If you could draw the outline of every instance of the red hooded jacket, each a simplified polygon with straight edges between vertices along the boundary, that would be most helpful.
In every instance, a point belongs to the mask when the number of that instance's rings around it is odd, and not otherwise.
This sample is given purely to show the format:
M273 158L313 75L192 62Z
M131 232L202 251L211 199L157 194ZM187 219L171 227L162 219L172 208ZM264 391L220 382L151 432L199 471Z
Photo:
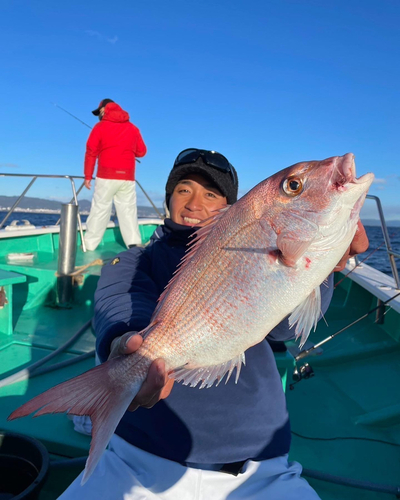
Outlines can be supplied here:
M87 141L84 168L85 179L88 180L92 179L96 160L98 157L98 166L97 177L108 179L129 180L135 180L135 157L142 157L146 154L147 150L138 128L129 121L129 114L125 111L116 103L109 103L105 106L104 115L101 121L94 126Z

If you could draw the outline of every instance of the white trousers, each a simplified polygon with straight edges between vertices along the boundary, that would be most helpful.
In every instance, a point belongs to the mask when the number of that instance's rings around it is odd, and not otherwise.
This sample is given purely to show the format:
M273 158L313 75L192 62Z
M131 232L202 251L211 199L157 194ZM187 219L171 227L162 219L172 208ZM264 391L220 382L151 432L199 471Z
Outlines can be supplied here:
M174 462L152 455L129 444L118 436L114 435L93 474L85 484L81 486L82 473L58 499L61 500L220 500L319 500L318 495L300 475L303 468L296 462L288 462L287 456L280 457L260 462L248 461L244 466L244 472L236 476L212 470L204 470L186 467Z
M95 250L98 245L101 241L111 216L112 202L114 201L122 237L126 245L138 244L142 243L137 217L136 192L136 181L130 181L96 178L90 213L86 222L85 243L87 250Z

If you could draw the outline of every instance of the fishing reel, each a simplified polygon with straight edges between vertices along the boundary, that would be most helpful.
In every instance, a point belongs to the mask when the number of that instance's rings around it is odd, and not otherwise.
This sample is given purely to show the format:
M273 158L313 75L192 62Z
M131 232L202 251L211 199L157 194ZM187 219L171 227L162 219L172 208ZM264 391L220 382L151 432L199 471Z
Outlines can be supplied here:
M295 385L299 382L304 379L308 379L314 376L315 374L314 370L313 369L308 363L305 363L299 367L296 365L292 375L292 378L294 382L289 385L290 390L293 390Z

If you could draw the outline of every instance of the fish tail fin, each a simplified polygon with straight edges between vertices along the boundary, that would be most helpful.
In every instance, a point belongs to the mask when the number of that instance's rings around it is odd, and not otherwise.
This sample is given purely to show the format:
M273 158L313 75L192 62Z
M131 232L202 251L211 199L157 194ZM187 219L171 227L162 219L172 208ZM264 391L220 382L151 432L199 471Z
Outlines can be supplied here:
M60 384L35 397L18 408L8 416L8 420L12 420L26 416L34 412L36 417L46 414L67 412L69 414L90 416L92 423L92 440L83 478L82 485L86 482L94 470L114 431L130 403L141 387L144 377L139 376L127 386L120 382L118 378L112 375L116 359L113 359L78 376Z
M134 396L131 391L118 394L118 390L113 393L107 395L107 403L99 410L90 415L92 423L92 439L88 458L85 465L85 470L81 482L82 486L87 481L95 469L117 426L126 411Z

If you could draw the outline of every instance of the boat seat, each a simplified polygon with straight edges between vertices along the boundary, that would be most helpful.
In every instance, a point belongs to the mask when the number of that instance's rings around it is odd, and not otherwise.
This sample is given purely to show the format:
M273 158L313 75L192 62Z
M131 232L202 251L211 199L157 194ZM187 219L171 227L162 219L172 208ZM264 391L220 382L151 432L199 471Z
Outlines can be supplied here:
M13 309L12 290L13 285L25 282L27 277L18 273L0 269L0 334L12 335L13 329L12 313Z

